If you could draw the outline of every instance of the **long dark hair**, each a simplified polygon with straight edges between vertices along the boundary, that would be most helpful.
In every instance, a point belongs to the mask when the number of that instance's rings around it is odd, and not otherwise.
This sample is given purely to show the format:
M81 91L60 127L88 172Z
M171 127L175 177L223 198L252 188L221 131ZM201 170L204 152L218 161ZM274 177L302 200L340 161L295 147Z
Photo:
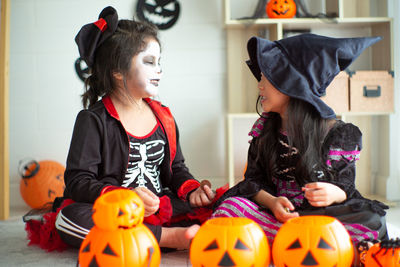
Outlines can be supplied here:
M147 39L150 38L155 40L160 44L157 28L149 23L129 20L119 20L117 29L114 34L109 38L96 50L94 60L93 66L91 70L91 75L85 80L85 91L82 97L82 103L84 108L91 107L101 97L112 92L115 88L115 82L113 74L117 72L124 74L127 74L131 66L131 62L132 58L145 48Z
M294 98L290 98L288 106L286 111L287 119L285 127L286 129L289 146L297 148L299 157L296 165L295 178L299 185L303 185L309 182L316 181L322 170L325 179L332 178L332 174L326 165L324 156L327 152L323 150L323 143L327 134L333 123L331 119L323 119L312 105L299 99ZM282 122L280 114L271 112L268 115L268 121L264 126L263 132L258 140L258 150L259 160L266 161L266 165L270 171L266 174L271 178L278 171L276 163L278 155L278 147L280 131L282 127ZM259 106L257 101L257 113Z

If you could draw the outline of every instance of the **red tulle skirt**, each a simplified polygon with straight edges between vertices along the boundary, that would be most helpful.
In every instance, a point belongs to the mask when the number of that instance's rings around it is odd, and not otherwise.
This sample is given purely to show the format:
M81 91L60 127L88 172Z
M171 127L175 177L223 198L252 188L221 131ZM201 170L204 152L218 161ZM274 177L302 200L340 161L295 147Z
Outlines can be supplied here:
M26 221L25 228L29 242L28 245L37 245L41 248L48 251L48 252L56 250L58 251L62 251L70 247L62 241L56 229L55 224L56 219L57 215L61 209L75 202L70 199L65 199L60 207L54 212L48 212L44 214L41 220L34 219L30 219Z

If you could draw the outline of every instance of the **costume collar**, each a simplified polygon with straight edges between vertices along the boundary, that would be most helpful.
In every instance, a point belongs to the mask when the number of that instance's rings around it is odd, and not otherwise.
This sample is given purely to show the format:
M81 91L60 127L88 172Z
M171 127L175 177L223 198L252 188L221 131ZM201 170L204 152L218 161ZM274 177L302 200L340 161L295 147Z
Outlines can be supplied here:
M102 98L102 101L108 113L114 118L120 121L119 115L109 95L107 95ZM147 104L154 103L160 106L161 106L161 103L158 101L148 98L144 98ZM150 107L152 108L151 104Z

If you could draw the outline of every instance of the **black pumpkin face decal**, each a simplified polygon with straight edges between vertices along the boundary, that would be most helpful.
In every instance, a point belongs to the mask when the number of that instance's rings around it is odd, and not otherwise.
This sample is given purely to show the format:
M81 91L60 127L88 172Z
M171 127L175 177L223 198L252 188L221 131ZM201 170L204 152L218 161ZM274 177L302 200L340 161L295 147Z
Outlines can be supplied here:
M229 252L230 251L225 251L222 257L218 263L218 266L237 266L231 256ZM253 250L239 239L237 239L233 248L233 250L240 250L245 251L243 250L251 251ZM213 240L213 242L207 246L204 250L204 252L212 250L216 250L220 249L217 240Z
M139 19L143 21L146 21L155 25L161 30L168 29L174 25L177 21L179 17L180 11L180 3L176 0L138 0L137 5L136 12Z
M319 266L318 260L317 259L309 249L307 252L301 263L302 265L307 266ZM336 251L335 250L335 248L329 244L322 238L320 238L318 242L317 249L328 250ZM288 250L301 249L303 248L301 244L299 239L297 239L286 249Z

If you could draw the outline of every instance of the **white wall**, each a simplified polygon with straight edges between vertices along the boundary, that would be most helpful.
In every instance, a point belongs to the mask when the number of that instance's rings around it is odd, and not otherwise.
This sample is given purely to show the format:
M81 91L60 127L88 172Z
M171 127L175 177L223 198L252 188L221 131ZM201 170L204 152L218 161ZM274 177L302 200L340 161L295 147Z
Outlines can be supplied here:
M17 171L19 160L29 157L39 160L50 159L65 163L76 114L81 108L80 95L83 91L83 84L78 78L72 66L79 53L73 38L84 24L97 20L98 15L105 6L111 5L117 9L120 18L131 18L135 12L136 0L11 0L10 45L10 204L11 208L25 205L19 194L19 175ZM194 175L200 179L206 178L219 179L225 177L225 37L223 26L222 1L208 0L180 0L181 8L181 16L173 28L161 32L163 78L160 89L160 100L169 106L176 118L181 133L181 143L187 164Z

